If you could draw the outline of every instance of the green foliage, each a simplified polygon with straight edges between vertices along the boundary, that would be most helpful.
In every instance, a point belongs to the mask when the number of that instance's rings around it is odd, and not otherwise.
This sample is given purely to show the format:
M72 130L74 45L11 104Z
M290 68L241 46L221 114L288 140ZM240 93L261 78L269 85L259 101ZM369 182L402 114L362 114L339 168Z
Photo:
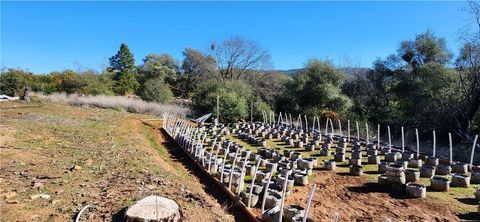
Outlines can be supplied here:
M34 76L31 72L27 72L23 70L19 69L9 69L7 70L3 70L0 74L0 94L5 94L11 96L18 96L23 94L23 91L24 87L31 87L33 82Z
M161 103L165 102L171 99L173 95L171 91L166 83L160 79L156 78L158 79L150 79L145 82L140 93L140 97L144 100L148 101L152 101L156 102Z
M220 118L222 122L234 122L242 120L247 120L250 118L249 113L249 103L253 97L253 91L250 86L238 81L225 81L221 82L217 81L209 81L199 85L192 98L193 106L198 112L203 113L213 112L216 117L216 107L217 95L219 96L220 112Z
M346 113L352 104L351 100L341 92L340 88L346 78L344 73L336 68L328 61L322 61L314 59L309 61L305 69L295 74L292 81L287 84L285 94L278 105L285 107L287 111L312 116L319 116L323 111L328 110L335 111L341 113Z
M122 43L119 50L116 55L112 56L110 59L110 65L109 69L114 73L113 79L115 80L113 87L113 90L118 94L125 94L134 92L138 88L139 84L136 78L138 74L135 65L135 61L133 55L130 51L128 47L125 43Z

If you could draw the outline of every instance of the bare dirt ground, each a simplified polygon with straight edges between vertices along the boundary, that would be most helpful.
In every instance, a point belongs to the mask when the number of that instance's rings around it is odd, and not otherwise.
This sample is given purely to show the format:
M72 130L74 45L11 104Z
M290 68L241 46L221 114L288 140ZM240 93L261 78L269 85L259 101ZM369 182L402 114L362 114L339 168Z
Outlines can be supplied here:
M181 206L185 221L228 221L241 220L241 216L231 214L227 212L228 204L225 197L211 189L195 174L199 173L192 169L165 147L158 131L141 123L140 119L153 117L127 113L123 111L69 106L38 101L29 103L15 102L5 102L0 104L0 221L72 221L80 209L86 205L92 206L81 216L81 221L116 221L120 219L125 208L131 205L134 201L153 194L164 196L175 200Z
M367 182L365 178L346 175L340 175L333 172L325 171L318 171L311 182L317 184L317 189L312 200L311 210L309 216L316 221L329 221L333 216L334 212L338 212L340 216L340 221L377 221L382 222L389 218L393 221L460 221L459 217L446 205L437 203L431 199L406 199L402 194L390 193L388 189L383 188L374 183ZM298 204L304 207L311 185L307 187L295 187L291 196L286 201L287 204Z

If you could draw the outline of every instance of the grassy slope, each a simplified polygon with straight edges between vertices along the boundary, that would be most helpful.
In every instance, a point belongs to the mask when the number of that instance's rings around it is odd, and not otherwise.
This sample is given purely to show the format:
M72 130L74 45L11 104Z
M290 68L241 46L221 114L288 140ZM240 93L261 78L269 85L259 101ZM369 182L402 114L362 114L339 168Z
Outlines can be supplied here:
M202 184L179 163L172 158L162 145L158 132L141 123L140 119L153 117L127 113L123 111L68 106L52 103L34 101L30 103L14 102L0 102L0 146L0 221L68 221L86 204L95 206L83 216L89 221L111 221L115 214L138 199L151 194L157 194L174 199L181 205L187 220L192 221L215 220L231 221L232 217L226 214L219 204L203 190ZM33 200L30 196L42 193L52 195L49 199L38 198ZM38 104L40 107L21 108ZM77 170L70 169L77 165ZM16 109L4 109L14 107Z

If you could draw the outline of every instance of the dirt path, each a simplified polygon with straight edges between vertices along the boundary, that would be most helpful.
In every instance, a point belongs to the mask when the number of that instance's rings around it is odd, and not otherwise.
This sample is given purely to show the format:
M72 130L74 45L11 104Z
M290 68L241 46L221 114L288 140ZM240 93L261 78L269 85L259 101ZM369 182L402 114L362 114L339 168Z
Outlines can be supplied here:
M139 119L152 117L126 113L122 111L64 106L52 103L44 103L42 107L32 108L0 109L0 221L72 221L78 211L87 204L93 206L82 215L82 221L116 221L121 218L123 209L144 196L156 194L173 199L179 203L186 221L234 221L235 217L226 212L227 203L217 199L191 170L163 147L165 141L159 139L158 132L141 123ZM0 104L20 107L25 104L8 102ZM42 198L39 194L48 194Z

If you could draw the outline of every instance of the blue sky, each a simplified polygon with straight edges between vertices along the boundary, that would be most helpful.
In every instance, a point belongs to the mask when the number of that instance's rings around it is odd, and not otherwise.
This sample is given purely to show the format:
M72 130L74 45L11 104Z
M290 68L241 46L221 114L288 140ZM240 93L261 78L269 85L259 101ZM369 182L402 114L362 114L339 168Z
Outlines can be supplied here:
M472 24L465 12L460 10L466 6L466 2L459 1L451 2L319 2L112 2L9 2L1 1L1 66L24 68L36 73L46 73L55 70L89 68L100 70L108 65L108 58L114 54L122 42L127 43L135 56L137 65L148 53L168 53L181 62L183 49L189 47L206 50L212 41L220 41L231 36L241 36L255 40L270 52L275 69L290 69L302 67L308 58L330 58L338 64L342 64L346 57L364 67L370 67L372 62L378 57L384 57L395 52L401 40L414 38L415 35L429 29L438 35L445 37L451 50L456 53L460 45L457 39L458 31Z

